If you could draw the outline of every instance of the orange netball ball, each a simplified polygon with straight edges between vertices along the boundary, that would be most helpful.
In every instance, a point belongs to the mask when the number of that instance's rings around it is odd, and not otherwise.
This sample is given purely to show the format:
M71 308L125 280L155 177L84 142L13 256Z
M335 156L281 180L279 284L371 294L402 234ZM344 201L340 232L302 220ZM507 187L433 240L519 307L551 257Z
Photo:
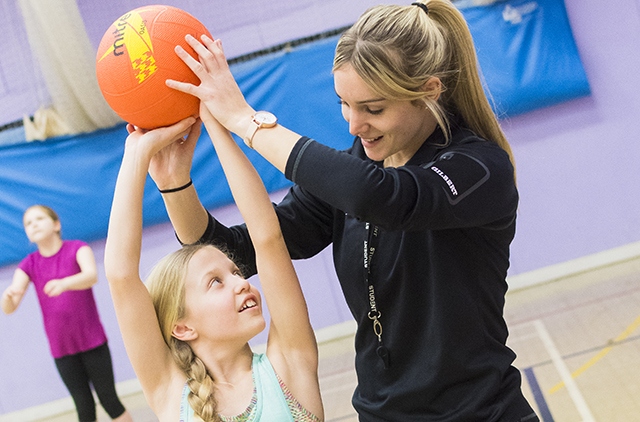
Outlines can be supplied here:
M185 35L190 34L198 39L204 34L211 36L206 27L194 17L181 9L164 5L151 5L132 10L115 21L105 33L98 48L96 60L97 79L101 91L108 104L123 120L144 129L150 129L171 125L187 117L198 115L199 100L195 97L172 89L166 86L165 79L173 79L198 85L200 81L174 51L175 45L180 45L195 58L197 53L185 42Z

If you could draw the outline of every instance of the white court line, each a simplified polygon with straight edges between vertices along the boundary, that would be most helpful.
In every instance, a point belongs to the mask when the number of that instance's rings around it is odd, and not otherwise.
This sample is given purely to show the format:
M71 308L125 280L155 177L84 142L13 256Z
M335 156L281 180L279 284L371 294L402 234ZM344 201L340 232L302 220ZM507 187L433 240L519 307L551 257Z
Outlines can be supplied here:
M546 328L541 320L535 320L533 323L539 336L547 351L567 390L584 422L596 422L589 408L576 383L549 334Z
M539 339L539 335L536 333L531 332L526 334L520 335L515 335L511 332L509 333L508 342L510 344L512 344L520 342L524 342L533 339ZM512 325L511 330L513 330L513 326ZM528 325L530 323L524 323ZM525 324L520 324L523 325Z

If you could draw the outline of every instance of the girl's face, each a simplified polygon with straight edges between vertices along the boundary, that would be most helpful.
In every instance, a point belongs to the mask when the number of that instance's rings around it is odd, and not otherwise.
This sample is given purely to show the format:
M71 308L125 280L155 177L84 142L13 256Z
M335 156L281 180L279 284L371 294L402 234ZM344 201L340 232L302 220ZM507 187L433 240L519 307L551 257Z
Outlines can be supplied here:
M25 232L30 242L37 244L54 236L58 237L61 229L60 221L56 221L43 209L39 207L32 207L26 211L23 217L23 223L25 230Z
M186 315L182 322L196 330L199 339L206 339L215 341L238 340L245 342L256 335L264 329L266 324L262 312L261 299L258 290L244 279L236 265L221 251L213 247L204 247L195 253L188 264L185 289Z
M415 153L433 131L435 127L435 119L422 103L415 101L408 101L388 100L379 96L370 89L356 72L351 65L346 64L334 71L334 84L335 90L340 99L343 117L349 124L349 130L352 135L360 137L363 146L367 156L374 161L384 161L385 167L397 167L405 164Z

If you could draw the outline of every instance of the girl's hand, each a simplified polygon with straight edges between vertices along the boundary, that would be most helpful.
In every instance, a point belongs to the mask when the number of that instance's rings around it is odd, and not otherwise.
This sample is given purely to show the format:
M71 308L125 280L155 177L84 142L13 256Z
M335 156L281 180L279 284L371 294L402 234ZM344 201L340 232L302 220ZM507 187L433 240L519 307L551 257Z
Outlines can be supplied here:
M15 302L15 299L20 297L23 293L23 291L12 285L8 286L2 295L3 299L5 298Z
M197 97L203 102L216 120L229 130L240 135L247 126L254 111L247 103L230 70L224 54L220 40L214 41L205 35L201 37L202 43L189 34L184 38L199 56L197 61L181 47L176 45L175 51L178 55L201 81L199 86L169 79L165 82L169 87Z
M150 130L143 130L128 123L127 130L129 134L126 140L125 148L136 148L139 152L148 154L153 156L164 148L169 146L176 141L185 143L187 139L199 135L200 131L199 125L195 125L198 120L193 117L189 117L173 125Z
M46 283L43 289L45 294L50 297L55 297L59 295L67 290L63 280L61 279L52 279Z

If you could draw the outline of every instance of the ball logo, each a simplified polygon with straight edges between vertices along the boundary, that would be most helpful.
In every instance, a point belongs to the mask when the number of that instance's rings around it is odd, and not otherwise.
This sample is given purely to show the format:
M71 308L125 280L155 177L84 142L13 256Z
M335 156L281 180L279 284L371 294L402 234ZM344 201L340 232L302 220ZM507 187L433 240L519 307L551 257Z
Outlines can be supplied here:
M156 63L153 53L153 47L146 23L139 12L143 12L145 10L138 10L138 11L125 14L119 20L114 23L115 29L113 32L114 39L113 43L98 60L98 63L111 54L115 56L121 56L127 52L136 79L140 85L158 69Z
M206 27L194 17L185 11L175 7L163 5L150 5L134 9L122 14L106 28L96 53L96 78L101 91L109 106L125 121L135 126L147 129L168 126L190 116L197 116L199 111L199 98L170 88L166 84L167 78L195 84L199 84L199 79L175 52L175 45L182 45L191 55L196 56L195 52L185 41L185 37L188 33L197 38L204 34L212 38Z

